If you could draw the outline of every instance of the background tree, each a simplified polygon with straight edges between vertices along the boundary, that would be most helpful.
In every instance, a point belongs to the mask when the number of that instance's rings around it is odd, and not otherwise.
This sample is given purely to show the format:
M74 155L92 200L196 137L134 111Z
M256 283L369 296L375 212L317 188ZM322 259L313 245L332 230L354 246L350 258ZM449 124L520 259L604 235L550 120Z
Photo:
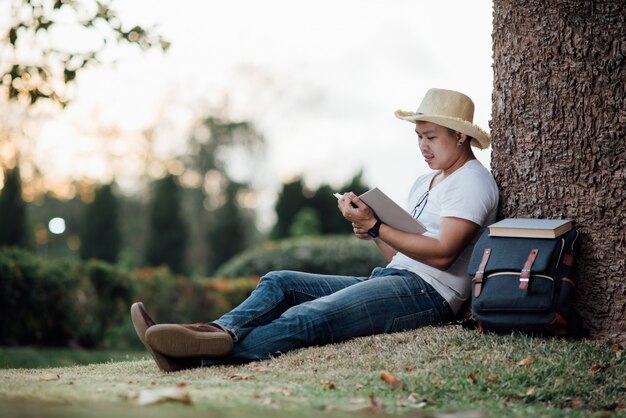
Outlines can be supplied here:
M335 188L323 183L318 189L311 191L306 187L301 179L284 184L275 205L277 220L271 234L273 239L285 238L293 235L294 231L299 231L302 225L294 226L294 223L309 222L314 222L320 234L350 233L351 229L349 225L338 210L336 198L332 194L338 191L352 191L358 195L370 189L362 181L362 171L354 176L347 184Z
M181 189L174 175L168 175L162 179L155 181L154 186L149 218L149 227L146 256L146 263L152 266L167 265L174 273L185 273L185 258L188 235L187 226L183 218L181 206Z
M623 1L591 1L565 0L560 2L495 0L493 31L494 68L492 169L501 191L501 217L573 218L582 233L581 252L578 262L578 308L594 333L626 332L626 281L623 276L626 268L626 151L624 74L626 43Z
M116 197L113 192L113 186L109 184L100 187L96 190L94 200L86 206L82 224L80 239L81 242L80 253L81 258L85 260L93 258L113 263L117 261L118 254L121 247L121 238L118 215L119 211L118 202Z
M199 119L192 131L185 154L179 157L185 168L181 178L197 178L197 183L189 182L183 193L184 214L190 225L190 244L188 254L191 266L191 273L195 275L204 275L211 272L237 249L242 250L253 241L257 233L254 220L250 209L242 207L240 196L245 195L253 195L254 183L263 160L262 155L264 151L265 139L252 122L243 120L232 120L227 114L226 108ZM243 238L234 243L225 243L225 237L220 233L228 231ZM222 221L226 225L218 225Z
M308 206L308 200L305 195L305 187L301 178L284 184L275 204L275 211L277 216L277 220L273 228L271 235L274 239L284 238L289 236L289 228L294 221L299 211Z
M321 230L322 234L352 233L352 229L350 223L345 220L338 209L337 205L337 201L333 194L338 191L341 193L351 191L358 195L362 194L369 189L362 181L362 171L360 171L347 183L340 186L337 190L327 185L321 185L319 189L314 193L312 200L311 205L318 212L321 223Z
M225 192L225 202L211 213L207 231L207 238L209 254L208 263L208 271L213 272L220 266L234 256L246 249L255 231L254 217L250 213L246 213L243 208L239 205L238 200L239 193L246 189L243 185L230 181Z
M18 167L11 170L5 170L4 175L4 186L0 195L0 246L16 246L27 247L29 243L27 229L27 216L25 203L22 198L21 180Z
M317 211L310 207L303 207L296 215L289 228L289 237L295 237L312 236L321 235L321 222L320 217Z

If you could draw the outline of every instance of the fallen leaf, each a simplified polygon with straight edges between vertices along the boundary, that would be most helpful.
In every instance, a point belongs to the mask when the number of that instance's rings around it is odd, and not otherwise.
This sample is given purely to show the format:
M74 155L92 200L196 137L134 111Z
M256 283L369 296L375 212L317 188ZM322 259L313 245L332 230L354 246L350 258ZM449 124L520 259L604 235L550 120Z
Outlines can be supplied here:
M263 373L261 372L266 372L270 371L270 369L266 367L258 366L260 367L255 367L251 369L255 372L256 372Z
M536 388L533 386L532 385L525 393L519 392L514 395L516 399L519 399L532 398L536 396Z
M419 409L426 407L428 403L427 399L420 399L417 394L413 393L411 393L407 398L407 399L410 403L408 406Z
M361 384L356 384L355 386L355 390L360 390L364 388L365 387Z
M467 375L467 379L471 381L473 385L477 383L477 379L474 374L475 373L471 372Z
M571 401L571 406L575 408L579 408L584 406L585 404L586 403L582 400L578 399L575 399Z
M396 389L403 386L402 382L399 380L393 375L387 371L383 370L380 374L380 379L386 383L390 385L395 389Z
M226 378L229 380L237 381L246 380L253 380L255 379L254 376L242 374L232 374L234 375L230 375Z
M262 395L266 395L276 393L280 394L284 396L290 396L290 390L286 388L276 387L266 387L261 393Z
M487 381L493 383L497 382L497 378L494 376L490 374L487 378Z
M178 402L186 404L190 404L192 403L188 387L183 382L173 387L169 387L156 389L146 389L138 391L133 397L140 406L151 405L166 402Z
M534 356L530 355L517 363L518 366L527 366L534 362L535 359Z
M40 377L40 380L45 381L51 381L58 380L60 379L60 375L51 373L47 373L49 374L45 374Z
M383 403L376 400L373 394L370 394L369 397L372 408L377 409L382 409L384 405L383 404Z
M336 387L334 383L329 381L323 380L321 380L320 383L324 389L329 390L335 389Z
M609 364L606 364L602 365L595 365L590 368L590 372L593 374L596 374L605 370L609 368L610 366Z

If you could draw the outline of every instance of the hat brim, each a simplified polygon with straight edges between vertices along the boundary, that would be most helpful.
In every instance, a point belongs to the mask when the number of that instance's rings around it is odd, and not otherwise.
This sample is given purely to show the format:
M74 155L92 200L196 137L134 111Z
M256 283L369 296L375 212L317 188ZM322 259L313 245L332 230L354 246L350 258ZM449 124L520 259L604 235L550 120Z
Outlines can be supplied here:
M460 132L472 137L471 145L481 149L487 148L491 142L491 138L488 133L476 125L460 118L454 118L446 116L430 115L426 115L414 112L397 110L394 114L400 119L415 123L418 121L422 121L434 123Z

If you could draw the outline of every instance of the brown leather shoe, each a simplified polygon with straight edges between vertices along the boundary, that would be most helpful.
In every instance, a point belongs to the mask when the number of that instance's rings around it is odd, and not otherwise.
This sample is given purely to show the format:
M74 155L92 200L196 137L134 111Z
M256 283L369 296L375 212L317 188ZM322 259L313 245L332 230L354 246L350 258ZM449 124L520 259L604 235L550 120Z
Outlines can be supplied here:
M178 358L201 357L222 357L231 353L233 346L233 340L229 333L217 327L206 324L159 324L151 327L147 330L145 338L149 346L155 351L161 354Z
M137 302L132 305L130 310L131 314L131 318L136 332L141 341L152 356L160 370L167 372L173 372L200 366L200 359L177 359L166 356L154 351L149 345L146 340L145 335L148 329L156 324L148 314L142 302Z

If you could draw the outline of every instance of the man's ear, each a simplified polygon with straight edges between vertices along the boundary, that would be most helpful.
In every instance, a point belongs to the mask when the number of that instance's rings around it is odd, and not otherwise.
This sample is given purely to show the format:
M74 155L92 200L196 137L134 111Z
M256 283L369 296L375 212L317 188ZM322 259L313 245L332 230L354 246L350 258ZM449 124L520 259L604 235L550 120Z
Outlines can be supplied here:
M459 145L461 145L467 141L468 137L468 135L457 131L457 140Z

